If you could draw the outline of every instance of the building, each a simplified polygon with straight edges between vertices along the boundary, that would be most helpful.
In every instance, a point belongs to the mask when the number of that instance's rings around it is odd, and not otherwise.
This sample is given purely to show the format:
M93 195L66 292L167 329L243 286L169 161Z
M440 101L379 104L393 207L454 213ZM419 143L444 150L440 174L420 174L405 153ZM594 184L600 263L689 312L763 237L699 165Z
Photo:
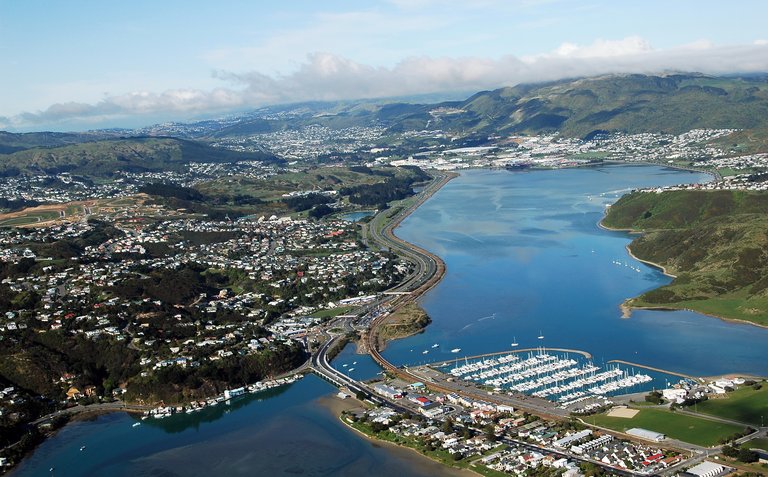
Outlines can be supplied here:
M582 454L593 450L599 448L613 440L613 436L607 434L602 436L585 443L579 445L575 445L571 447L571 451L577 454Z
M436 403L431 404L427 405L420 408L419 411L421 414L428 418L435 418L443 414L444 410L441 406Z
M675 402L680 403L684 401L687 397L688 391L685 389L678 389L671 388L662 390L662 395L664 399Z
M664 434L640 428L632 428L625 432L632 436L639 437L639 438L656 442L660 442L666 438Z
M402 391L399 390L387 385L380 383L378 383L373 386L374 391L379 394L383 396L387 397L391 399L397 399L403 397Z
M716 477L724 474L730 469L726 466L708 461L705 461L687 470L686 473L694 476L701 477Z
M571 444L583 439L591 435L593 430L587 429L564 437L553 442L553 446L560 448L565 448Z
M245 388L243 387L238 387L240 388L232 389L228 389L224 391L224 395L225 399L230 399L237 396L243 395L245 392Z

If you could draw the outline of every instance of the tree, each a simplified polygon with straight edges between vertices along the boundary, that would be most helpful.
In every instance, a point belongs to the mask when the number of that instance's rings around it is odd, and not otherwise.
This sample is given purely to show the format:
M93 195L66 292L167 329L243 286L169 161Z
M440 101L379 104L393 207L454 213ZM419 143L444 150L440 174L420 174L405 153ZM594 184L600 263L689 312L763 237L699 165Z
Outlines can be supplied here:
M660 404L663 402L662 395L660 392L656 391L652 391L647 395L645 397L645 401L648 402L655 404Z
M727 445L723 446L721 451L723 455L733 458L737 458L739 454L739 450L734 447L730 445Z
M742 462L746 463L750 463L758 461L759 457L757 453L747 448L741 448L738 452L737 459Z
M586 477L595 477L604 475L603 468L593 463L589 462L585 462L580 465L582 471Z
M446 433L450 433L453 432L453 422L450 417L443 422L442 427L442 431Z
M495 431L495 427L493 424L489 424L485 426L484 430L486 439L491 442L496 442L497 438Z

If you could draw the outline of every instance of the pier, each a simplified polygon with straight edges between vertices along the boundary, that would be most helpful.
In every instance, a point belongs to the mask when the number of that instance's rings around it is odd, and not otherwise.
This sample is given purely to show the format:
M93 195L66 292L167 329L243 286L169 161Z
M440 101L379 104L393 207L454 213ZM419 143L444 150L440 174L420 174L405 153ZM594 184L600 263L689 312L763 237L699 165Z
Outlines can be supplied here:
M634 367L645 369L656 372L662 373L679 377L692 380L698 382L702 382L701 378L695 377L680 373L663 369L622 360L615 359L607 362L608 363L613 363L622 364Z
M523 349L519 349L488 353L466 357L464 356L441 362L431 364L431 366L447 366L459 359L477 360L489 357L494 357L502 355L517 353L522 353L536 351L538 351L542 348L525 348ZM544 348L549 351L570 353L579 354L588 359L592 359L592 355L586 351L573 349L561 348L549 348Z

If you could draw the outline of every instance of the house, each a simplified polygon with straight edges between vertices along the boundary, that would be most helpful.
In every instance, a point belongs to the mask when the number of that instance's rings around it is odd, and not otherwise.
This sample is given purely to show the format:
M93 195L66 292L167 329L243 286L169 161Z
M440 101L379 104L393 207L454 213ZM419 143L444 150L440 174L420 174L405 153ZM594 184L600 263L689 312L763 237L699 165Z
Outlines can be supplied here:
M686 389L677 389L671 388L662 390L662 394L663 398L676 403L682 403L686 399L688 392Z
M73 400L77 400L82 398L83 397L84 397L83 393L77 388L73 386L71 387L70 387L66 393L67 399Z

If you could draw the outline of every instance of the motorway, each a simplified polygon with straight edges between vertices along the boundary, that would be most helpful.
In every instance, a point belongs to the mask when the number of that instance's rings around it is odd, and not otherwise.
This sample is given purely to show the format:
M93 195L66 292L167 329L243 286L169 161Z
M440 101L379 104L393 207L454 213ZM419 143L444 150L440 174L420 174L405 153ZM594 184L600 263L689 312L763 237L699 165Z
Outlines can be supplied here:
M404 373L383 358L371 343L371 337L375 337L375 329L385 315L381 310L386 309L392 310L415 299L437 283L442 277L446 267L441 259L420 248L407 243L394 236L392 230L398 226L402 220L456 175L447 173L435 173L435 178L417 197L413 204L397 213L382 227L381 222L387 212L377 214L368 225L369 238L382 248L387 248L414 264L414 269L404 281L386 292L410 292L403 295L382 295L373 302L358 309L354 319L346 318L333 320L326 325L326 329L340 327L347 331L351 331L353 322L360 328L367 329L369 351L375 360L386 369L398 373ZM338 341L342 335L327 335L327 339L312 356L310 367L319 375L338 387L344 387L356 394L360 392L375 402L383 403L383 398L372 395L366 387L331 366L327 358L327 353ZM387 401L394 409L405 410L403 406L395 402ZM407 375L406 379L418 381L418 377Z

